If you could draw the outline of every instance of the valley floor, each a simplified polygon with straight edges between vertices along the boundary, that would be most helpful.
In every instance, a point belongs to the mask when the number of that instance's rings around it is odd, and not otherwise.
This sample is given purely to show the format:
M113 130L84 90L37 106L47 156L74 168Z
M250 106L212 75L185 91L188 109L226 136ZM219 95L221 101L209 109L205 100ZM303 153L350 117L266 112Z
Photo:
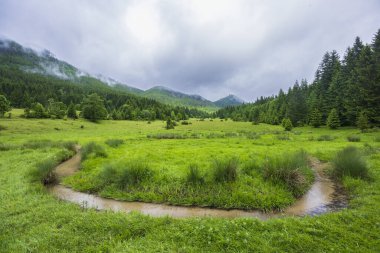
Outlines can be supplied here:
M12 119L1 119L0 124L6 128L0 131L0 252L227 252L372 252L380 252L380 217L378 213L380 206L380 132L362 133L352 128L333 131L324 128L316 129L308 127L296 128L290 133L285 133L280 126L261 125L255 126L249 123L216 120L192 121L192 125L180 125L173 130L163 130L163 122L106 121L96 124L80 120L28 120L16 117ZM101 169L103 165L113 159L128 158L148 160L154 169L176 177L184 176L189 159L195 160L203 167L208 168L211 158L237 156L243 164L254 158L260 163L268 156L304 149L311 155L323 161L330 161L337 151L349 145L368 150L367 155L371 177L369 181L347 177L342 182L350 197L349 209L313 217L295 217L277 218L265 221L252 218L189 218L177 219L168 217L154 218L135 212L129 214L113 212L101 212L59 200L52 196L41 183L31 183L29 175L38 162L57 155L63 149L59 147L34 147L23 144L40 140L63 141L75 141L82 145L92 141L103 144L109 157L104 158L92 158L84 162L82 182L68 178L65 183L77 187L87 187L93 183L87 177ZM116 149L104 144L107 139L122 139L126 142ZM155 135L168 133L180 135L185 139L156 139ZM360 142L348 142L347 137L353 135L360 136ZM334 137L329 141L317 141L323 135ZM252 135L261 135L258 139Z

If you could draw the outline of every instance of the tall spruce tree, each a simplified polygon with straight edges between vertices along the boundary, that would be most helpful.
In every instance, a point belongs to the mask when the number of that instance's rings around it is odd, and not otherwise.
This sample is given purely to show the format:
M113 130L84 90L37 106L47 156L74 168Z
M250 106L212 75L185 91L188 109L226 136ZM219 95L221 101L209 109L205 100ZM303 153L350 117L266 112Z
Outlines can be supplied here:
M368 122L368 118L365 112L363 110L358 116L357 123L357 127L361 130L363 131L364 130L368 128L369 127Z
M70 103L69 107L68 105L67 116L69 118L76 119L78 118L77 113L75 107L76 106L72 103Z
M3 117L5 113L11 110L10 102L7 99L4 95L0 95L0 117Z
M336 129L340 126L340 122L338 114L336 109L335 108L331 110L328 116L327 121L327 126L331 129Z
M373 66L372 70L374 71L373 77L374 79L372 89L373 89L371 93L372 93L370 104L372 108L372 122L376 124L380 124L380 70L380 30L379 28L376 34L375 34L371 44L372 52L372 58L373 56L372 62ZM376 112L378 113L373 113Z
M314 109L311 114L310 117L310 125L312 125L312 126L317 128L318 127L322 125L322 116L318 109Z

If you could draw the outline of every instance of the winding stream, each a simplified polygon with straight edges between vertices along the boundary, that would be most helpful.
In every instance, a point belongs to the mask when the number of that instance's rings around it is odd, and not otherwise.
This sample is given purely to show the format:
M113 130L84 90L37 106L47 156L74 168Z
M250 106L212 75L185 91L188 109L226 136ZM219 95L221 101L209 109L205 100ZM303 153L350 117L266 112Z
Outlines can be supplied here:
M228 210L198 207L172 206L173 205L138 202L129 202L109 199L86 193L78 192L72 189L59 184L49 187L49 191L58 198L67 201L79 204L85 208L94 208L98 210L108 210L125 212L138 211L144 214L156 217L167 216L180 218L189 217L222 217L226 218L245 217L255 217L264 220L275 217L313 215L321 214L345 206L344 199L341 194L336 191L334 184L323 172L326 165L315 158L311 158L311 165L315 173L315 181L308 192L289 207L282 212L270 213L265 213L260 211ZM58 177L62 178L73 174L79 169L81 158L79 151L75 156L56 167L55 171Z

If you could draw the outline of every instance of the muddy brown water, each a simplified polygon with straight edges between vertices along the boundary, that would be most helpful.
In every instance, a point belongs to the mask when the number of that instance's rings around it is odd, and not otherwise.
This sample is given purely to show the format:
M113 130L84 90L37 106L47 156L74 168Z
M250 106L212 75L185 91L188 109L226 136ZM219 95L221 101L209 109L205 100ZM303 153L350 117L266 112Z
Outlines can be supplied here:
M121 212L125 212L138 211L144 214L156 217L167 216L179 218L190 217L222 217L226 218L247 217L253 217L265 220L270 218L288 216L294 216L315 215L324 213L345 207L342 196L335 191L336 188L333 182L324 174L324 170L327 164L321 162L315 158L311 158L311 163L312 167L315 172L315 181L308 192L289 207L282 212L266 213L260 211L228 210L209 208L197 207L175 206L164 204L137 202L130 202L122 201L100 197L92 194L75 191L72 189L59 184L49 187L49 191L58 198L67 201L79 204L84 208L93 208L99 210L109 210ZM62 178L73 174L79 169L81 157L79 151L75 156L56 167L55 171L58 177Z

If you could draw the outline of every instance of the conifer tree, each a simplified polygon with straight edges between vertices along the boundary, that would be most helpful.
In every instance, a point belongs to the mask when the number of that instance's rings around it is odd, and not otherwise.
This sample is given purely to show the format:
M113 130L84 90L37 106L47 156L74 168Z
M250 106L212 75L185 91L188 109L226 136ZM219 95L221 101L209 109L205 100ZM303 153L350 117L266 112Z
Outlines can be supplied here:
M0 117L3 117L6 111L7 112L11 110L10 103L6 98L5 96L1 95L0 96Z
M314 109L311 114L310 117L310 125L311 125L316 128L322 125L322 116L318 109Z
M70 103L70 104L67 111L67 116L68 118L77 119L78 117L76 112L75 105L72 103Z
M336 129L340 126L340 122L338 114L336 109L335 108L331 110L328 116L327 121L327 126L331 129Z
M290 119L288 118L284 118L282 121L282 126L283 126L285 131L291 131L293 127L293 125Z
M364 130L368 128L369 127L368 124L368 118L365 112L363 110L358 116L357 123L357 127L361 130L363 131Z
M107 114L107 111L104 105L103 101L99 95L95 93L92 94L87 96L83 101L82 106L82 110L83 116L84 118L94 122L98 120L106 118Z

